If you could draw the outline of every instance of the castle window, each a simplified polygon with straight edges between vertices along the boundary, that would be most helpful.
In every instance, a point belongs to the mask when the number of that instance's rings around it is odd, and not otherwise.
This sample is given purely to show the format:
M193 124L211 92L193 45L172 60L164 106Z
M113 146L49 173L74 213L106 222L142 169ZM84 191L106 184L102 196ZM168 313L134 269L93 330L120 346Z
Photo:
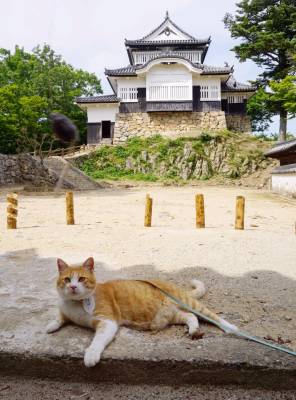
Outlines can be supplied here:
M209 89L208 85L201 85L201 100L209 100Z
M218 85L211 85L210 88L210 94L211 100L219 100L219 90Z
M220 93L219 86L217 85L201 85L201 101L215 101L220 100Z
M231 103L243 103L244 101L244 96L240 95L231 95L233 96L228 96L228 102Z
M128 88L122 87L120 87L119 91L119 95L120 99L124 102L133 102L137 101L137 88L132 88L126 87Z

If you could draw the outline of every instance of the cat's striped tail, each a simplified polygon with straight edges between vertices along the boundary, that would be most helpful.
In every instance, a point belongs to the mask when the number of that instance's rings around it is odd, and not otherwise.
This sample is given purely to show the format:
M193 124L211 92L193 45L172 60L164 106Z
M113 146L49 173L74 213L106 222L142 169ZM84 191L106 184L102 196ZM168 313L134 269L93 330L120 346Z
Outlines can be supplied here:
M146 281L146 282L160 290L163 294L172 300L184 309L217 326L221 329L228 333L232 333L239 337L258 343L262 344L273 349L289 354L295 357L296 353L295 351L285 346L280 345L276 343L272 343L268 341L241 331L234 325L233 325L221 318L216 314L209 310L205 307L201 305L198 301L189 297L188 304L182 301L186 299L181 300L168 292L157 285L150 281ZM202 306L202 308L199 307Z
M217 326L222 330L228 333L238 331L238 327L232 324L225 320L215 313L206 307L201 303L197 300L188 294L181 297L169 296L169 293L166 293L166 295L179 304L184 310L189 311L188 306L194 314L197 314L200 318L205 320Z

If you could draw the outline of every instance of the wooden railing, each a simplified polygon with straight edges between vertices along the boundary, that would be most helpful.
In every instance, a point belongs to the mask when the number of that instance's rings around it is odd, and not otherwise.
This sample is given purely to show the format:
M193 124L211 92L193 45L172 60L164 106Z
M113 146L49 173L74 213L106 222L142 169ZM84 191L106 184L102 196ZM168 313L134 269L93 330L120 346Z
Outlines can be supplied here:
M161 85L151 85L147 87L147 101L188 101L192 100L192 85L184 84L166 84Z
M57 156L65 156L73 154L79 151L84 151L87 149L87 145L83 144L85 145L71 146L73 147L64 148L60 148L52 150L44 151L42 151L42 157ZM29 154L33 155L40 156L40 152L38 151L36 152L32 152Z
M159 51L150 51L145 52L135 52L133 53L135 61L135 64L143 64L150 60L163 54L163 52ZM195 51L173 51L172 53L171 51L172 58L174 55L183 57L190 60L191 62L198 63L201 61L201 52Z

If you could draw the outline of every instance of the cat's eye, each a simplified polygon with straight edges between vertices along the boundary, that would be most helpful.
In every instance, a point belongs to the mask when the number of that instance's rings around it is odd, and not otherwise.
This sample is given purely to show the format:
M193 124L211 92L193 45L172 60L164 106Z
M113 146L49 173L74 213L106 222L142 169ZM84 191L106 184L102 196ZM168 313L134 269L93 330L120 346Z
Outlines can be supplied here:
M65 277L67 278L64 278L64 282L66 283L70 283L70 281L71 281L69 277Z
M79 277L79 282L84 282L85 281L85 277Z

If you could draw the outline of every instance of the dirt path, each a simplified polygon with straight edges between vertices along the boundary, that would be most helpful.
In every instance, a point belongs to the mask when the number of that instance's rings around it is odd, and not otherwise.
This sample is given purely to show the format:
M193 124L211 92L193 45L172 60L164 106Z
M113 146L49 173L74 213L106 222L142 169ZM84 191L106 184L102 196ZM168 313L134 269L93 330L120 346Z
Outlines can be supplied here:
M64 196L58 195L20 195L18 231L6 231L5 219L1 217L0 230L1 262L20 268L25 264L46 266L45 279L52 288L51 295L54 296L55 258L59 257L75 264L92 255L97 261L97 278L104 280L118 277L139 278L158 277L172 280L186 286L192 277L202 279L209 289L203 301L232 322L247 330L261 336L279 337L291 341L290 346L296 349L296 323L295 300L296 278L296 236L294 230L296 202L259 191L234 188L203 187L206 207L206 230L195 230L194 195L199 192L198 188L185 187L179 188L154 188L106 189L91 192L75 193L75 226L65 226ZM236 195L244 195L246 199L246 230L234 231L234 208ZM154 198L153 228L143 228L144 199L147 192ZM5 215L5 197L1 195L0 214ZM160 334L175 335L179 328L174 328ZM5 276L2 275L2 293L5 297ZM216 330L206 329L208 335L219 334Z

